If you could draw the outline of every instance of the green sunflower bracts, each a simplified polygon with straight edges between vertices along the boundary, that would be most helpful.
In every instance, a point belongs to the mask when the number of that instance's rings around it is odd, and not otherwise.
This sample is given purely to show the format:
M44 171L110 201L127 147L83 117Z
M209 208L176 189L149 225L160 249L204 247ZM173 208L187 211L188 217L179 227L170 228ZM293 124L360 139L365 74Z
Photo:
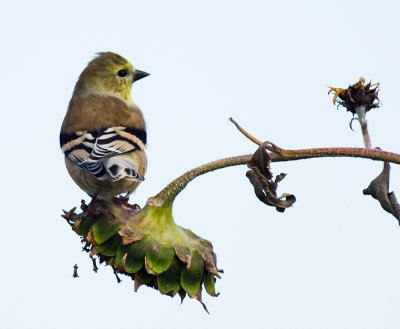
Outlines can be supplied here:
M115 272L130 276L135 282L135 292L142 284L158 289L161 293L172 297L179 293L182 300L188 295L202 303L203 307L207 310L202 300L202 286L210 296L218 296L215 292L215 278L220 277L216 264L216 257L210 242L175 224L172 217L172 204L158 206L147 204L142 210L123 202L109 202L95 199L88 207L82 202L82 213L75 214L75 209L65 213L63 217L67 219L73 230L81 236L85 245L84 249L89 252L91 257L97 256L101 262L105 262L114 268Z

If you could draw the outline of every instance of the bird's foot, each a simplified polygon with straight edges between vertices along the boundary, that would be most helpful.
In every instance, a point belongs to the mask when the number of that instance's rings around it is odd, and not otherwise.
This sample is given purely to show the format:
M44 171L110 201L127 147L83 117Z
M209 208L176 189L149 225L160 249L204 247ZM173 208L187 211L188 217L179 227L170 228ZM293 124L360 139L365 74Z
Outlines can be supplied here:
M113 200L114 203L119 204L123 206L127 207L137 212L141 210L140 206L136 204L129 204L129 197L114 197Z
M83 220L92 215L97 216L103 214L107 214L113 216L111 217L115 217L113 213L109 210L104 208L101 203L97 202L98 198L96 194L92 196L92 198L91 202L87 205L85 204L83 199L82 202L81 209L83 210L82 217Z
M83 211L83 219L84 219L93 212L97 198L97 194L94 194L92 197L92 199L88 205L87 206L84 200L81 201L81 208Z

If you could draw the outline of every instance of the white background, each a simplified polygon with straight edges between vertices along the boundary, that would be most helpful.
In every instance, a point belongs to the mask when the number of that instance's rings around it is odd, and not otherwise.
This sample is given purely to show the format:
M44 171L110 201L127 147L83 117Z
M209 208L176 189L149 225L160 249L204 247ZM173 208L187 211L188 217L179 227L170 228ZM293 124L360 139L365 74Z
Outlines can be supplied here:
M256 146L241 135L227 119L231 116L257 137L290 149L335 146L364 146L357 122L353 133L348 126L351 115L334 107L327 86L347 87L361 76L381 84L382 107L368 114L372 145L400 153L398 124L399 66L399 6L394 1L126 1L3 1L0 6L1 64L0 84L1 146L0 328L250 328L304 329L337 328L400 328L400 229L396 220L380 208L377 201L362 195L362 191L381 170L381 163L358 159L317 159L271 165L273 173L288 173L278 192L295 193L297 202L283 214L259 203L245 174L245 165L208 174L191 183L178 198L174 207L174 216L177 223L212 241L218 257L218 266L226 271L216 287L221 294L217 299L203 294L211 315L206 314L198 302L188 299L181 305L179 297L171 299L146 286L133 293L133 282L126 278L118 285L110 267L101 266L98 274L93 273L89 256L82 251L79 239L60 216L61 210L79 206L81 199L90 200L68 176L59 147L58 134L77 76L98 51L115 51L130 60L134 66L152 74L134 85L133 99L143 110L148 127L148 148L149 168L145 181L131 200L141 205L173 179L185 171L203 163L224 157L255 152ZM400 195L398 166L393 164L391 186ZM74 263L79 265L79 278L72 279Z

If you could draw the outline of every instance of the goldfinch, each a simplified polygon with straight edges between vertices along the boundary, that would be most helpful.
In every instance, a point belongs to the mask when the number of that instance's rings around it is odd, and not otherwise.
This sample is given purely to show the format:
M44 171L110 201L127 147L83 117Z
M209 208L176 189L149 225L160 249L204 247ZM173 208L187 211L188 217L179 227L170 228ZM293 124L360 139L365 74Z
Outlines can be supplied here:
M109 200L122 193L126 193L126 199L144 179L147 165L147 158L144 150L147 141L146 128L142 112L131 99L131 87L134 82L149 75L148 73L135 69L128 61L119 55L111 52L101 52L90 62L81 74L77 82L62 125L60 135L60 145L65 157L65 161L68 172L79 187L93 197Z

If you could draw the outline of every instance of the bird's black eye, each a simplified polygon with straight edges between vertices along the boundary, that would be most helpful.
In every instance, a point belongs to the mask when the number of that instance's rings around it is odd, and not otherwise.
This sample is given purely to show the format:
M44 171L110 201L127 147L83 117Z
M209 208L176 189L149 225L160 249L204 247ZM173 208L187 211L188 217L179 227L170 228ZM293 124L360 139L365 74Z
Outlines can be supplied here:
M119 70L117 74L118 74L119 77L125 77L127 74L127 70L123 69L121 70Z

